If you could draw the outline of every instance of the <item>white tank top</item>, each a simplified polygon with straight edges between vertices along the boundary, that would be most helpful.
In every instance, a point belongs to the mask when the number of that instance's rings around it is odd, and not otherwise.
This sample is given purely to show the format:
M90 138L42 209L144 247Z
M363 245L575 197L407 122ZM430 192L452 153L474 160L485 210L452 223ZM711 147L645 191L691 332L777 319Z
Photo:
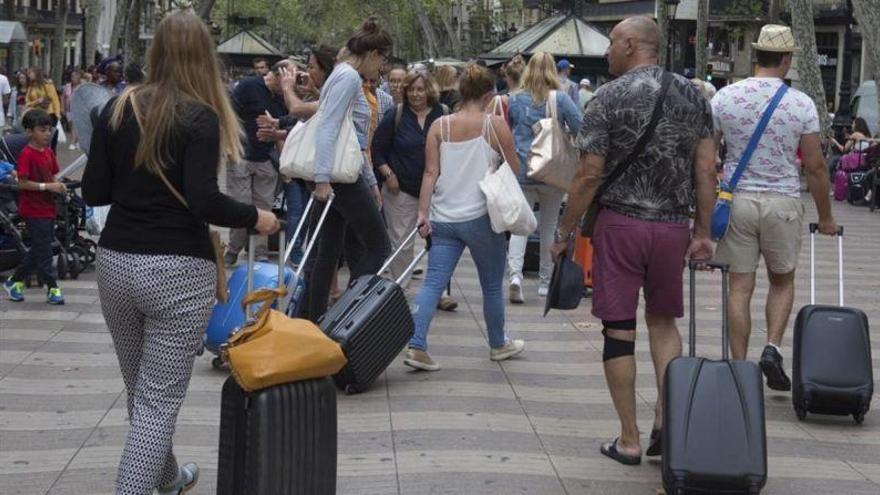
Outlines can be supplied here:
M446 223L455 223L471 221L487 214L486 199L479 186L490 165L494 167L498 162L499 156L485 139L490 120L487 114L481 135L472 139L456 142L450 141L452 116L441 118L440 174L436 183L431 206L431 220Z

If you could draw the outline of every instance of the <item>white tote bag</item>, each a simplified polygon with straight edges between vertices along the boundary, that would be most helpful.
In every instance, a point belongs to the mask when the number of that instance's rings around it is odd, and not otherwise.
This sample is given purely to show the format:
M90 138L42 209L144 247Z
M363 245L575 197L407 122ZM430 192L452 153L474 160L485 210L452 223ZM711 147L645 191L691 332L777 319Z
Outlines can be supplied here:
M569 135L558 120L557 101L557 91L550 91L546 107L546 117L538 121L532 128L535 136L527 157L528 163L528 177L545 183L566 191L573 180L579 161L579 155Z
M280 172L288 178L297 178L309 181L314 181L314 162L315 158L317 130L319 126L323 105L321 105L316 113L307 121L297 123L286 138L279 160ZM331 172L331 182L351 184L357 181L362 168L364 157L358 141L352 118L352 106L350 106L340 128L335 144L335 150Z
M494 168L490 165L486 174L479 185L486 198L488 212L493 232L500 233L509 231L514 235L526 236L534 232L537 227L537 221L530 204L523 193L516 176L508 163L496 134L490 118L486 116L491 131L491 135L498 144L503 160L499 166Z

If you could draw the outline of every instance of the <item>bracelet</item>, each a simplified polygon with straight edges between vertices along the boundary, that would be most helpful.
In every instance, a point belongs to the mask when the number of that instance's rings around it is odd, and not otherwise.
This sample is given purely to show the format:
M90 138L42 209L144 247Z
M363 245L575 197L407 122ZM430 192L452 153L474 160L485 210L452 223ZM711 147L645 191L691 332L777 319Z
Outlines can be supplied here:
M47 189L47 185L44 183L39 183L39 191L45 191Z
M563 235L558 229L554 235L554 242L558 243L569 242L574 239L574 232L572 231L565 235Z

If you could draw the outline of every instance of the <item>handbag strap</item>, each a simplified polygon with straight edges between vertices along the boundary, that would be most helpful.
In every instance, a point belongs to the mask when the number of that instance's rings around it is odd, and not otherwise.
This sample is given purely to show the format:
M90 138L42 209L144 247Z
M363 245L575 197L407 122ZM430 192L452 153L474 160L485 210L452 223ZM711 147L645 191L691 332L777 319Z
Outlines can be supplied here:
M182 194L172 184L164 173L161 167L157 167L157 174L166 187L179 202L183 205L185 209L189 210L188 204ZM141 115L134 98L130 98L130 102L136 122L141 131L143 128Z
M752 135L727 186L727 190L730 192L734 191L752 156L775 110L788 89L788 86L783 82L770 101Z
M664 71L661 80L661 88L657 99L654 104L652 116L645 130L639 138L630 154L621 162L617 166L605 179L595 197L595 199L600 198L613 182L620 178L627 169L642 153L653 135L657 125L662 115L663 103L670 87L673 77L672 72Z
M548 95L545 109L546 117L556 120L557 118L557 90L551 90Z
M487 115L486 120L484 126L488 127L491 133L491 137L493 137L498 145L500 154L502 158L503 162L496 167L496 169L504 163L508 163L504 151L491 120L491 117ZM491 141L488 142L491 149Z

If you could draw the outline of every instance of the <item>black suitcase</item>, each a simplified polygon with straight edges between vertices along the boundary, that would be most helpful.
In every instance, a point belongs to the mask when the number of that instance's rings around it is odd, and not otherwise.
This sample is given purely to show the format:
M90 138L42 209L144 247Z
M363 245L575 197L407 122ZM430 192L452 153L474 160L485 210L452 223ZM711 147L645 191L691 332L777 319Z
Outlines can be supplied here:
M279 385L251 393L243 392L232 376L225 381L222 391L217 488L217 495L332 495L336 492L337 432L336 390L329 378L314 379Z
M758 494L765 485L767 477L767 449L762 375L757 365L748 361L732 361L728 359L727 290L728 266L721 263L703 263L710 267L720 269L722 273L722 360L717 361L694 357L696 348L695 287L695 269L698 263L690 262L690 318L689 357L679 357L670 362L665 373L663 394L662 455L662 475L667 495L679 495L687 493L731 493Z
M848 174L847 194L846 192L847 201L851 204L864 204L865 198L870 188L867 182L869 176L869 172L852 172Z
M430 236L427 240L426 248L420 252L396 282L381 276L406 244L419 231L415 230L388 259L377 275L365 275L360 277L317 322L325 333L340 344L349 363L333 378L339 388L350 394L362 392L385 370L413 336L414 324L410 307L403 290L399 285L409 272L413 270L430 248Z
M804 420L808 412L835 415L852 415L857 423L861 424L870 407L873 390L873 372L868 320L866 314L858 309L844 307L843 270L843 227L839 229L838 239L839 261L839 306L815 305L815 236L818 224L810 224L811 264L811 304L800 309L795 322L793 356L792 402L798 418Z

